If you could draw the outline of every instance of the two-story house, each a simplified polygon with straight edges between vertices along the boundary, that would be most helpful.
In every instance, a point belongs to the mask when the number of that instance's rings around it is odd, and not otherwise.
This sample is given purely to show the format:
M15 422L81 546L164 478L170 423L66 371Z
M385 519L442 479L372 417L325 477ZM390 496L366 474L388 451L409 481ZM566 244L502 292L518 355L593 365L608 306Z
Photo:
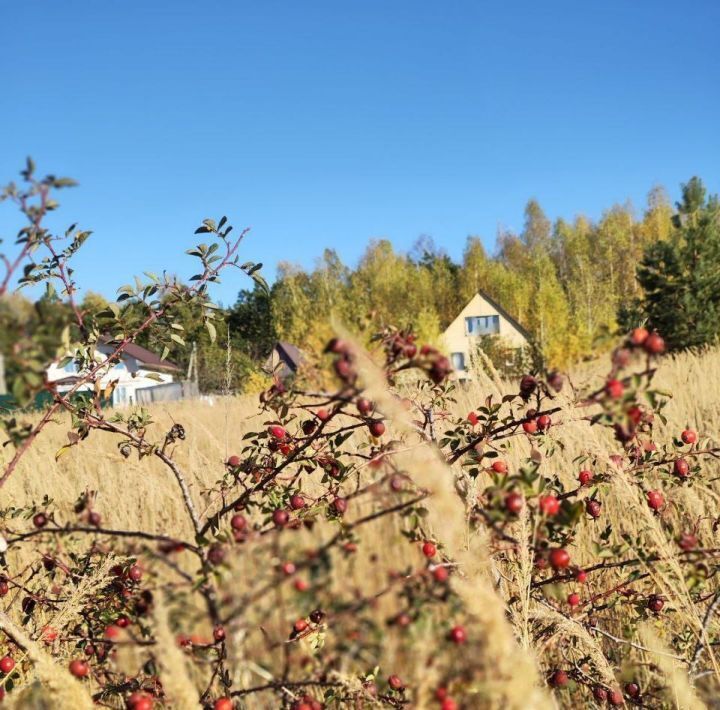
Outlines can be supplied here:
M460 379L471 379L472 361L478 348L480 336L490 335L498 336L511 347L522 348L529 344L530 334L496 302L484 292L478 292L463 309L443 333L443 343L450 356L453 367Z

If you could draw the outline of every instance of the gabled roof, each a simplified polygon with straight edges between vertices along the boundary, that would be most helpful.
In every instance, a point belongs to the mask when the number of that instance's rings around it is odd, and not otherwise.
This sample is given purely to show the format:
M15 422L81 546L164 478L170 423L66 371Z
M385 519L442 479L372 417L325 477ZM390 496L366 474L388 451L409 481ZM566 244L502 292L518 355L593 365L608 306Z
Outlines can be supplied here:
M124 349L125 353L139 361L146 369L154 369L176 371L180 370L179 366L167 360L162 359L159 355L135 343L128 343ZM102 337L99 342L108 345L113 346L119 343L107 337Z
M490 304L503 318L509 322L529 341L532 339L530 332L524 327L513 317L498 303L484 291L478 289L478 294Z
M303 356L300 350L295 346L289 343L282 341L278 341L275 346L274 350L276 350L280 359L289 367L294 371L298 369L303 360Z
M159 355L145 348L134 343L130 343L125 347L125 352L136 359L147 367L160 369L173 370L180 370L179 366L167 360L162 359Z
M266 372L272 372L276 363L273 362L273 356L276 355L280 362L293 373L298 370L304 359L302 352L295 346L289 343L282 341L278 341L274 346L272 351L264 363L263 368Z

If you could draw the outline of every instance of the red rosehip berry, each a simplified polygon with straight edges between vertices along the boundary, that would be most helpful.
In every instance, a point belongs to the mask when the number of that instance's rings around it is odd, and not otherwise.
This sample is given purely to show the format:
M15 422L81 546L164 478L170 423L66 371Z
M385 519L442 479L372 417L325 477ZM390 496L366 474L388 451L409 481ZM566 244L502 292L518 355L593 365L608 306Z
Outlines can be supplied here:
M663 609L665 601L660 597L656 595L652 595L648 598L647 605L648 609L655 613L659 613Z
M525 375L521 378L520 385L520 392L523 397L527 399L533 392L537 386L537 381L533 376L529 375Z
M575 580L579 583L581 584L586 582L587 578L587 573L586 571L582 569L578 569L575 573Z
M635 346L640 346L644 344L647 339L649 334L647 330L642 327L638 327L633 330L630 335L630 342Z
M45 626L41 631L41 637L43 641L49 644L56 640L58 636L58 632L54 627L50 626Z
M612 399L619 399L623 396L625 388L622 382L616 379L611 379L606 382L605 389L605 394Z
M478 416L477 415L474 411L471 411L467 416L468 421L473 427L477 425L479 420Z
M440 705L441 710L457 710L458 706L454 699L450 697L447 697L441 701L441 707Z
M643 345L646 352L653 355L662 354L665 349L665 343L662 337L656 333L651 333L644 341Z
M693 444L697 442L697 433L693 430L687 429L682 432L681 436L682 442L688 445Z
M433 569L432 573L433 577L436 582L442 583L446 582L449 577L449 572L446 567L438 566Z
M580 484L584 486L589 484L593 478L593 474L590 470L584 469L579 472L578 476L578 480Z
M449 633L449 639L454 643L458 645L466 643L467 637L466 631L464 627L460 625L452 627Z
M302 496L298 494L294 494L290 499L290 505L293 510L299 510L305 507L305 501Z
M331 507L334 513L339 516L343 516L347 510L348 505L347 500L341 497L337 497L331 502Z
M241 465L241 460L239 456L235 455L231 455L227 460L226 465L230 468L236 468Z
M233 705L232 700L228 697L224 697L217 698L213 705L213 710L233 710Z
M130 710L152 710L154 704L151 695L137 691L129 696L126 702L126 707Z
M567 601L569 606L573 608L578 606L581 600L579 594L575 593L568 594Z
M115 639L119 637L121 633L121 629L115 625L110 625L105 628L104 637L109 640Z
M614 690L609 692L607 697L609 705L616 706L620 706L624 704L623 694L618 690Z
M354 380L355 376L355 371L349 360L343 358L336 360L333 366L336 373L340 378L346 381Z
M422 551L424 556L428 558L432 558L436 555L437 551L436 545L430 541L425 541L422 547Z
M690 469L689 465L685 459L680 458L675 460L673 467L673 471L678 477L682 478L686 478L689 474Z
M405 486L405 481L403 477L395 473L390 479L390 486L391 490L395 492L399 492L403 490Z
M372 412L374 408L372 403L369 399L362 397L357 399L356 405L359 413L363 416L368 416Z
M548 558L551 565L555 571L567 568L570 563L570 557L567 551L562 548L555 548L550 551Z
M566 672L558 669L551 674L549 678L549 683L552 687L557 688L561 688L567 686L569 680L568 676Z
M225 548L221 545L217 544L211 546L207 554L207 558L210 563L214 565L220 565L224 561L226 554Z
M593 696L599 703L606 702L608 694L606 690L600 686L595 686L593 689Z
M550 427L552 423L550 415L546 414L541 414L537 419L537 426L540 431L547 431Z
M89 673L89 665L85 660L75 659L70 662L69 667L70 673L74 676L78 678L82 678L86 677Z
M627 413L628 419L636 426L642 421L643 417L643 411L638 405L634 405L628 408Z
M236 514L231 517L230 524L233 530L240 531L244 530L247 526L247 521L245 517L241 514Z
M214 627L213 632L213 637L216 642L220 642L225 640L226 636L226 632L224 626L219 624Z
M697 538L694 534L683 532L678 540L678 544L680 548L684 551L688 551L692 550L697 546L698 542Z
M525 433L530 434L535 434L538 429L538 424L536 419L530 419L522 423L522 427Z
M309 625L306 619L297 619L294 624L293 627L296 633L300 633L306 630L309 626Z
M33 525L38 529L44 528L47 524L48 520L47 516L43 513L36 513L33 518Z
M394 624L402 628L406 627L410 625L412 621L411 617L405 612L400 612L394 619Z
M272 519L274 524L277 528L281 528L285 526L289 521L289 514L286 510L282 509L276 509L272 515Z
M398 676L393 674L388 677L388 684L391 689L396 690L401 690L404 686L403 682Z
M522 511L524 503L523 495L515 492L507 495L505 499L505 507L508 512L514 515L518 515Z
M539 507L542 513L547 516L550 517L557 515L560 509L560 503L556 496L552 495L548 495L539 497Z
M0 671L5 674L10 674L15 667L15 661L11 656L7 655L0 659Z
M277 425L272 425L267 429L270 436L279 441L283 440L287 437L287 433L284 427Z
M556 371L553 371L548 374L547 382L558 393L561 391L564 385L564 378L561 373Z
M309 583L305 580L301 578L297 578L293 584L294 588L299 592L306 592L309 588Z
M625 692L629 697L633 699L637 699L640 695L640 688L638 684L633 682L628 682L624 688Z
M491 467L494 472L499 474L503 474L507 473L508 469L506 461L501 460L497 460L493 462Z
M285 576L289 576L293 575L296 571L296 565L291 562L286 562L281 565L281 570Z
M380 420L374 420L369 423L368 427L370 432L374 437L378 438L382 436L385 432L386 428L384 422Z
M320 409L316 411L315 415L318 419L319 421L323 422L327 421L330 417L330 413L325 409Z
M646 496L648 505L651 509L655 511L659 511L663 507L665 502L664 497L661 491L657 490L649 490Z
M599 518L601 514L601 504L598 500L591 499L586 502L586 512L594 519Z

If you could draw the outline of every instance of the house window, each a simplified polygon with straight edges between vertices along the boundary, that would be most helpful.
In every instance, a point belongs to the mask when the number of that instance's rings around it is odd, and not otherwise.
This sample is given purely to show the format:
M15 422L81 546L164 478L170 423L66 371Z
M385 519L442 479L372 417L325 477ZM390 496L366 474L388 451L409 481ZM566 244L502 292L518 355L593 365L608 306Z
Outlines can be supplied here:
M463 352L455 352L451 354L451 359L453 368L458 371L465 371L465 358Z
M466 334L476 336L498 334L500 330L500 323L498 314L490 316L474 316L465 318L466 328Z

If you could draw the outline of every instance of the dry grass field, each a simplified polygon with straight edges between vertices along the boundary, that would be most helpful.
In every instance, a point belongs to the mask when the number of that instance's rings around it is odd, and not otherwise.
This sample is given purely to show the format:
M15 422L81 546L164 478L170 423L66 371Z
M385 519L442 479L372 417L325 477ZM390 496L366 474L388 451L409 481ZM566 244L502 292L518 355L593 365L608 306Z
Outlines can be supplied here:
M665 598L665 612L629 626L635 608L618 594L607 596L608 604L594 612L597 631L587 625L587 612L567 610L568 584L531 589L533 554L526 544L498 547L484 527L472 525L465 502L485 485L446 467L423 441L408 432L398 458L415 485L432 489L425 529L457 563L450 609L430 609L405 630L384 625L402 607L393 580L425 565L420 551L403 536L403 517L384 517L365 526L354 555L334 553L334 566L278 584L273 571L285 560L303 560L303 550L318 547L336 532L330 523L283 536L268 535L259 545L236 548L222 571L227 609L243 609L227 626L234 689L250 688L279 677L291 654L306 655L312 668L314 649L283 643L292 620L307 612L307 594L335 602L336 616L376 617L378 627L327 624L322 653L335 654L330 678L357 688L360 670L380 667L379 677L397 672L411 691L412 707L436 707L433 693L451 664L468 679L456 701L463 708L572 707L580 696L585 707L594 707L593 695L548 689L545 678L556 666L586 672L610 688L634 681L648 691L638 706L686 708L713 706L720 695L720 672L712 645L703 648L695 664L691 661L703 633L713 643L720 625L705 617L717 585L715 558L711 553L689 571L669 531L697 529L698 547L712 550L720 547L715 525L720 511L719 462L704 459L701 477L690 486L666 488L667 506L662 516L652 514L640 489L608 457L619 449L611 434L580 419L576 408L559 413L548 436L561 438L564 446L548 463L568 488L573 488L580 455L593 455L613 475L602 499L602 525L613 525L608 543L626 538L628 555L660 556L662 563L634 567L643 577L631 588ZM94 491L104 528L147 531L189 540L194 536L170 471L155 457L123 459L112 436L97 431L56 461L54 454L66 441L67 415L62 415L42 434L2 492L2 508L23 507L49 496L56 521L74 521L73 505L82 491ZM187 473L196 507L203 513L218 507L216 487L229 454L240 454L245 432L262 428L256 397L228 397L155 406L151 431L163 432L179 421L186 429L186 439L176 447L176 460ZM92 679L81 686L34 641L48 623L61 633L52 651L68 660L75 652L71 637L93 583L101 586L113 560L108 548L108 560L93 579L76 588L53 607L40 605L29 620L20 614L16 588L3 600L4 621L23 627L34 664L4 701L17 707L91 707ZM172 603L177 569L194 563L181 554L169 562L149 544L134 540L132 548L145 557L146 574L159 584L153 617L158 645L158 672L172 708L198 707L196 690L207 682L195 666L188 665L173 639L181 631L206 640L211 633L191 606ZM688 425L715 441L720 440L720 351L663 359L656 384L674 394L665 411L667 423L656 421L656 442L668 442ZM8 559L11 570L24 570L41 550L66 560L90 544L93 534L33 538L11 548ZM570 550L573 562L581 567L602 560L595 521L582 519ZM484 378L469 389L459 390L453 414L463 418L489 394L514 390L517 385ZM471 642L460 660L443 638L447 615L463 618ZM626 583L629 570L620 568L589 578L581 591L586 598ZM594 365L577 370L570 379L579 392L602 386L602 367ZM355 498L346 518L349 522L371 513L387 493ZM269 708L281 706L277 692L236 697L236 707ZM138 648L119 645L113 663L130 675L138 672ZM379 390L373 393L393 427L402 432L404 415ZM527 438L517 437L505 456L512 470L530 453ZM507 531L526 541L531 518L521 514ZM30 520L5 518L6 534L30 529ZM45 576L47 588L69 588L58 570ZM312 592L296 591L297 578L306 579ZM352 634L368 634L356 652ZM708 601L697 603L697 588ZM344 638L332 638L341 627Z

